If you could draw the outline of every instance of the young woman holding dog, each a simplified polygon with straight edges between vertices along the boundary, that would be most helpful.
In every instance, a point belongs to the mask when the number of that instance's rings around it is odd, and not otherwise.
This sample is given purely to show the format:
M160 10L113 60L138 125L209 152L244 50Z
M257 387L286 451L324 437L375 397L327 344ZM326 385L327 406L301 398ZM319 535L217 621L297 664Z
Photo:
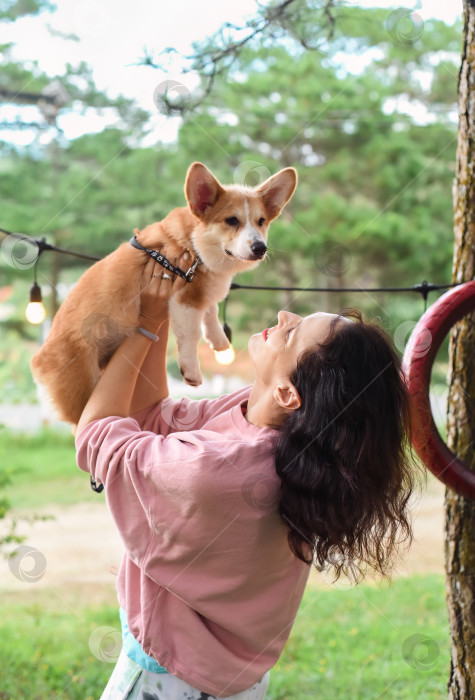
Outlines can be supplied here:
M126 547L117 582L123 629L124 648L101 700L199 700L225 698L260 700L265 697L270 669L279 658L297 613L312 564L359 582L369 570L388 578L400 544L413 539L407 504L417 481L407 458L408 401L397 355L384 332L358 316L318 313L302 318L290 312L279 311L277 326L249 338L249 355L257 373L253 387L213 400L167 399L166 360L169 296L185 282L161 276L164 268L149 260L150 286L141 298L141 330L123 342L104 371L82 415L76 431L77 464L104 485L107 503ZM182 267L178 255L168 247L163 254Z

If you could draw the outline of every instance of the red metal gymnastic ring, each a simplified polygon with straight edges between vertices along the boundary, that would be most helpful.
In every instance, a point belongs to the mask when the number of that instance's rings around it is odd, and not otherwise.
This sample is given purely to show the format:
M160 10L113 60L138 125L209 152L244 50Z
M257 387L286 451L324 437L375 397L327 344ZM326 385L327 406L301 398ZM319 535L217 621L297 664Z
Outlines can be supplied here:
M475 309L475 281L470 281L454 288L439 298L423 315L414 329L404 352L403 363L411 401L412 442L417 453L424 463L443 483L464 497L475 499L475 473L464 462L451 452L438 433L432 414L429 397L429 390L432 365L440 345L452 326L465 315Z

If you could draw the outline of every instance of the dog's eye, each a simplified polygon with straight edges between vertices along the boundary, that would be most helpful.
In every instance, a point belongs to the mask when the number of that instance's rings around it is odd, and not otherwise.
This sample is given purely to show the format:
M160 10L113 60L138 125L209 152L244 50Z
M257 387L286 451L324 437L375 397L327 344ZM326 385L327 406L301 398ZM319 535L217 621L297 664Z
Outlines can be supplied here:
M239 226L239 221L236 216L233 216L226 218L225 221L227 224L234 227Z
M258 221L258 225L259 227L263 226L263 225L265 221L264 217L261 217Z

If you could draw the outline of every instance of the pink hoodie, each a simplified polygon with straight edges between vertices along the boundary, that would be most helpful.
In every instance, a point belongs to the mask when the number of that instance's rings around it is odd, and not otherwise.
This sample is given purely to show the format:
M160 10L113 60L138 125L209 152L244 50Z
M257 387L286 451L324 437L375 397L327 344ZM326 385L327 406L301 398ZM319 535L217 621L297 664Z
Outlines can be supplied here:
M76 437L77 465L104 485L108 506L126 547L117 582L119 603L126 611L130 630L145 652L171 673L204 692L225 698L251 687L278 659L291 630L311 568L293 556L288 546L286 530L278 516L279 481L272 458L279 432L248 423L241 410L249 395L249 388L217 399L193 401L185 398L178 401L168 398L130 418L109 417L91 422Z

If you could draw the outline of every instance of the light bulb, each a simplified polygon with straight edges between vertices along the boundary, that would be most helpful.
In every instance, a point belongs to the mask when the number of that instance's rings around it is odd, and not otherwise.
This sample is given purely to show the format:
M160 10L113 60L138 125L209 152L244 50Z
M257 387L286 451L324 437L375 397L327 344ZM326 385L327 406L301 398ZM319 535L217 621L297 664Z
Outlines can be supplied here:
M229 365L234 361L235 357L235 353L234 349L231 344L230 347L223 351L215 351L215 358L218 363L222 365Z
M42 301L41 290L37 283L35 282L30 289L30 300L25 311L25 316L30 323L37 325L42 323L46 317L46 311Z
M25 312L26 319L32 324L41 324L45 320L46 316L46 310L42 302L30 302L27 306Z

